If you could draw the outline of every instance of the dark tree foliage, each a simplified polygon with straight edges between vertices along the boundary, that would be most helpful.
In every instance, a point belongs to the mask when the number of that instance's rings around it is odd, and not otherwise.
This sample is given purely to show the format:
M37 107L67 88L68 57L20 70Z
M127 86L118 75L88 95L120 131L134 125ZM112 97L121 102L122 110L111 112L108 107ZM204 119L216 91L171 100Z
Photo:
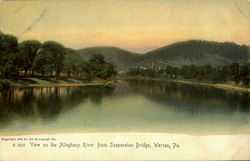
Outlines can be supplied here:
M19 51L18 42L16 37L12 35L6 34L0 32L0 74L4 77L11 77L17 74L18 74L18 69L17 62Z
M92 56L87 63L88 68L87 70L85 69L86 72L90 78L99 78L106 79L110 77L112 77L116 75L115 65L112 63L105 62L104 57L105 56L99 55L97 54Z
M65 58L63 62L63 69L67 74L68 78L69 77L73 75L76 76L76 75L80 76L83 71L84 73L84 69L86 66L86 62L81 58L79 54L73 53L71 54L69 54L65 55Z
M231 81L235 83L236 84L241 84L244 86L249 87L250 79L250 63L245 63L241 64L237 63L232 63L232 64L225 66L221 66L213 67L210 65L197 66L195 65L185 65L180 68L168 65L165 67L158 69L133 68L133 69L128 70L125 74L125 76L140 77L145 78L149 77L150 78L162 78L169 79L167 78L176 79L176 78L183 79L194 80L212 83L225 83L229 81Z
M33 72L32 67L34 59L37 55L38 50L42 47L42 45L39 41L35 40L26 40L28 41L24 41L19 44L20 54L20 59L21 59L19 63L19 67L20 67L25 71L24 75L26 76L28 71L32 71L31 75Z
M18 44L18 40L15 36L7 34L0 32L0 76L3 78L10 78L18 76L50 76L64 76L71 77L84 78L90 80L94 78L98 78L105 79L112 77L116 75L115 64L106 62L102 55L94 55L87 61L83 60L83 58L72 49L66 48L61 44L57 42L53 41L47 41L43 43L43 44L36 40L27 40L22 42Z
M63 67L63 63L65 52L64 46L58 43L59 42L51 41L46 41L42 46L42 52L46 53L49 60L48 61L47 59L49 68L52 68L49 70L52 70L56 75L57 76L59 75Z

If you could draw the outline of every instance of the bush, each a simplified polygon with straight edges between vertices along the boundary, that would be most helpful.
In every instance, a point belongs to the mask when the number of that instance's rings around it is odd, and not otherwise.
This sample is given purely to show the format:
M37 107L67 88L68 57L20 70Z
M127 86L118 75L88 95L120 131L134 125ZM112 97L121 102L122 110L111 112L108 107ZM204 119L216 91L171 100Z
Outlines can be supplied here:
M13 85L13 84L14 83L9 80L5 79L1 79L0 82L0 87L9 87Z

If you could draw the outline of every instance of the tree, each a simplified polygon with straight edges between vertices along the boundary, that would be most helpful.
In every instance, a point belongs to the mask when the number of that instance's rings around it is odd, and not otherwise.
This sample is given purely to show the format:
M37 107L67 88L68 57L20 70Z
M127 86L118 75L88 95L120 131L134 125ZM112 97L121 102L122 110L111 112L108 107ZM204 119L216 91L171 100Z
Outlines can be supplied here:
M210 82L212 80L212 76L214 72L214 68L210 65L205 65L201 66L198 66L197 69L197 79L200 80L205 80Z
M106 78L111 77L115 75L116 75L115 65L113 63L109 63L105 62L104 57L105 56L99 55L93 55L89 60L89 61L85 63L82 67L83 67L83 71L86 73L87 79L92 80L90 79L95 78L108 79Z
M14 75L15 74L17 74L18 68L17 64L15 63L17 58L17 54L19 53L18 42L16 37L12 35L8 34L3 34L5 33L0 32L0 73L5 77L10 77Z
M35 56L36 56L38 51L42 46L42 45L39 41L35 40L26 40L28 41L24 41L19 44L19 46L21 57L21 61L20 68L21 66L24 70L25 72L25 76L27 72L29 70L31 70ZM32 73L33 75L33 70Z
M90 63L95 63L96 64L103 65L105 63L104 56L102 55L96 54L92 56L89 60Z
M57 77L60 73L62 69L63 65L63 63L65 52L64 46L57 42L53 41L48 41L43 44L43 49L50 52L51 53L51 57L53 62L52 65L54 69L56 75Z
M214 72L212 76L212 81L215 82L225 82L227 80L228 72L228 67L226 66L218 66L214 68Z
M84 65L85 61L83 60L79 54L73 53L72 54L68 54L66 55L64 60L63 63L64 68L63 66L63 68L65 72L66 72L68 77L70 77L73 73L74 75L78 75L84 70L81 68L85 67Z
M98 78L103 78L103 71L105 63L104 58L104 56L100 55L94 55L89 59L88 64L90 70L89 70L91 77Z
M33 69L34 69L38 72L42 73L42 75L46 74L52 76L54 72L57 77L60 73L63 67L63 63L65 52L64 46L54 41L47 41L41 46L43 47L39 49L36 57L35 58L33 65Z
M194 65L185 65L181 67L181 73L183 76L183 78L187 79L191 79L196 77L198 72L198 67Z
M103 74L103 78L106 79L110 77L112 77L116 75L117 73L117 71L115 69L116 66L112 63L106 63L104 69Z
M247 86L249 89L250 77L250 63L245 63L240 65L239 74L239 78L243 83L243 85Z
M52 54L48 51L43 49L39 49L35 58L34 59L32 67L32 70L36 71L36 72L41 74L43 76L46 74L52 76L52 74L54 70L52 58L51 59Z
M239 72L239 67L240 69L239 63L232 63L229 67L229 73L230 79L236 82L240 81L238 80Z

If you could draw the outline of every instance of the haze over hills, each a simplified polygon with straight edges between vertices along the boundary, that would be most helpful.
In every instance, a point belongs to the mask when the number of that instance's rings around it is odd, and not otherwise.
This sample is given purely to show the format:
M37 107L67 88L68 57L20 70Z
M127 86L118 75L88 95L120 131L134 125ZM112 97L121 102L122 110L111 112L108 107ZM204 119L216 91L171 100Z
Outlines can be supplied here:
M78 50L77 49L77 53L81 55L85 60L88 60L91 56L95 54L99 54L104 56L106 61L108 62L112 62L116 65L118 69L124 69L129 68L134 65L136 58L142 56L139 54L128 51L115 47L88 47L90 48L85 48Z
M117 65L117 69L121 70L141 66L148 68L150 68L152 65L162 67L168 65L176 66L189 65L193 64L196 65L203 65L208 64L214 66L231 64L232 63L237 62L241 63L249 61L250 56L249 47L250 46L242 45L241 46L231 42L222 42L224 43L199 40L188 40L190 41L179 42L166 46L159 48L144 54L139 54L127 51L119 48L113 47L93 47L81 49L76 51L86 60L90 58L91 55L96 54L100 54L104 56L107 61L112 62Z

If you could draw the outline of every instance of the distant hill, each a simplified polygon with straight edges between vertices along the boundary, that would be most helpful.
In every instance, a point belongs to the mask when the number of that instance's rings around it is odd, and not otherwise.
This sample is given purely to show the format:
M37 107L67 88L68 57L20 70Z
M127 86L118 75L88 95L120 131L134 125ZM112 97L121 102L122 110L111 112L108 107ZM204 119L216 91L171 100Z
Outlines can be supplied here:
M141 56L139 54L131 52L115 47L88 47L90 48L85 48L75 51L79 54L86 60L87 60L92 56L90 55L99 54L104 56L106 61L109 62L113 62L118 68L119 69L124 69L132 67L135 63L136 58Z
M112 62L118 66L118 70L128 69L129 68L141 66L149 68L153 65L156 66L164 66L168 65L177 66L188 65L192 64L197 65L202 65L209 64L213 66L224 65L230 64L236 62L240 63L249 61L250 55L250 46L242 45L238 45L232 42L222 42L224 43L217 42L198 40L190 40L188 41L180 42L159 48L144 54L139 54L131 52L115 47L93 47L81 49L76 51L78 53L86 60L90 58L94 54L99 54L103 55L108 62Z
M249 51L246 45L241 46L231 42L225 42L223 43L207 41L195 40L191 40L189 41L180 42L165 46L157 49L147 53L141 58L136 62L140 65L145 66L151 66L152 64L156 66L163 66L168 64L170 65L179 66L192 64L196 65L200 65L209 64L213 66L230 64L234 62L240 62L238 63L249 61L250 55Z

